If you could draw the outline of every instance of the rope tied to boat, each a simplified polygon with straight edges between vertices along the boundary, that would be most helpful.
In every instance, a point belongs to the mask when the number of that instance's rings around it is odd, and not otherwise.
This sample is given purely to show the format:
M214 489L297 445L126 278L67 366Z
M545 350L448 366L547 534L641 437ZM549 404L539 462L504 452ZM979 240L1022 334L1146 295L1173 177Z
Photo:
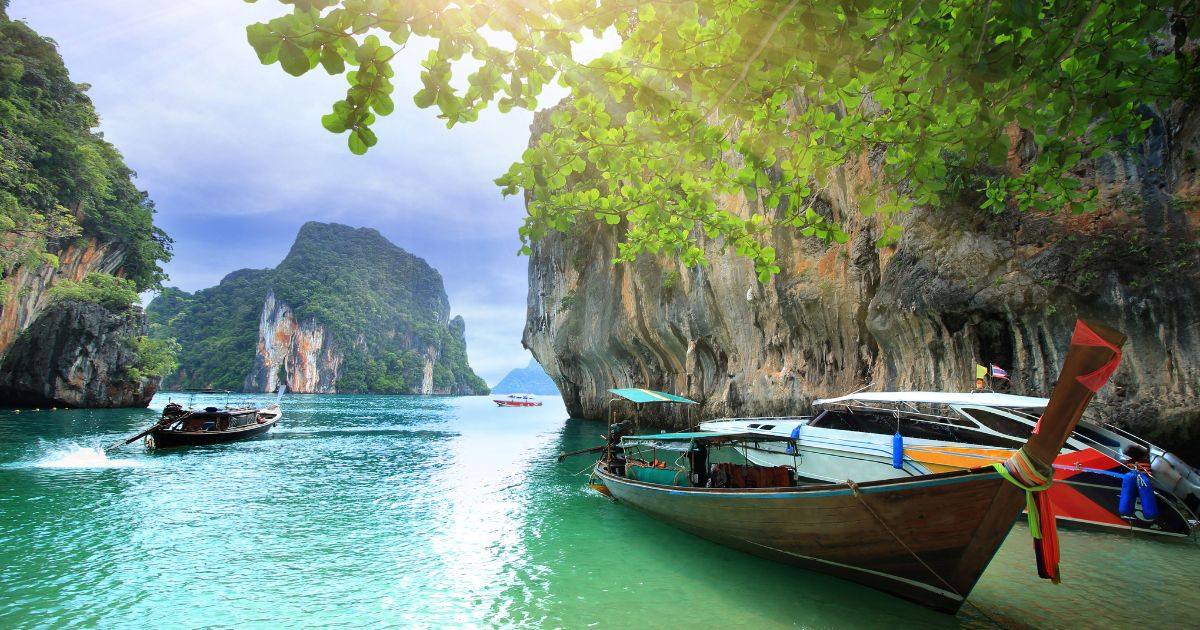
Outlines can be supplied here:
M843 482L851 489L853 495L860 503L891 536L915 559L950 591L959 597L965 602L966 598L944 577L923 560L893 529L867 502L858 484L854 480L847 479Z
M972 607L976 610L985 618L998 628L1006 628L984 610L968 600L966 596L962 594L944 577L921 558L868 503L858 484L854 480L847 479L842 482L851 489L853 495L860 503L893 538L915 559L951 592L961 598L963 603Z
M1053 483L1054 467L1036 458L1023 447L1005 462L993 464L993 468L1005 479L1025 492L1029 527L1033 542L1039 577L1060 583L1059 563L1060 557L1055 514L1047 491Z

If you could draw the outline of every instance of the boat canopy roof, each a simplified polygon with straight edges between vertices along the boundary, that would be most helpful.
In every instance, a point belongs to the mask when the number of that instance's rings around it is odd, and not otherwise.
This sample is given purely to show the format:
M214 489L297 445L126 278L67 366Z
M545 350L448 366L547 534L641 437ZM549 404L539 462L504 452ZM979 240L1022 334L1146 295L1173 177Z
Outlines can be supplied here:
M641 388L622 388L618 389L609 389L611 393L636 403L657 403L672 402L690 404L698 404L697 402L683 397L647 389Z
M844 403L904 403L927 404L968 405L979 405L992 407L1033 409L1046 407L1049 401L1045 398L1014 395L990 392L967 392L963 393L945 392L861 392L840 397L814 400L813 405L823 406Z
M781 436L775 436L754 432L730 433L708 432L685 432L681 433L668 433L628 436L622 437L622 446L638 445L649 446L669 450L688 450L694 441L702 441L710 443L718 443L744 441L760 442L779 441L792 441L791 437Z

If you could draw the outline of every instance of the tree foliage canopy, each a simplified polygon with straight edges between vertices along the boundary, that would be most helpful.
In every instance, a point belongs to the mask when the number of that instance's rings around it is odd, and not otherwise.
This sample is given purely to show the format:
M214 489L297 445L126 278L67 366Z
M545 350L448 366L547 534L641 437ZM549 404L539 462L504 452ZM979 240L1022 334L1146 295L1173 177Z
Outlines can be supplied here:
M179 367L177 356L182 348L174 338L155 338L147 336L140 336L131 341L137 356L137 364L127 368L126 372L131 379L136 380L143 378L162 378Z
M628 222L619 257L628 260L641 251L670 252L690 264L703 264L702 238L718 238L755 262L761 280L776 272L775 252L757 237L774 226L792 226L805 235L844 241L837 219L813 209L817 196L846 161L881 151L872 187L858 198L860 212L888 217L918 204L938 204L948 193L957 167L978 174L984 211L1001 209L1086 211L1095 207L1095 193L1069 175L1081 162L1139 139L1144 123L1136 109L1145 104L1162 104L1197 87L1195 63L1181 45L1200 31L1197 0L1134 2L1110 0L858 0L824 1L686 0L655 2L623 0L417 0L279 0L293 6L292 13L248 28L248 40L263 61L298 76L319 65L332 74L346 73L350 88L321 122L333 133L347 133L350 150L361 154L377 142L372 123L394 110L391 60L416 36L437 43L424 61L416 106L437 108L448 126L475 120L484 107L535 109L544 86L556 79L572 96L552 114L550 127L497 182L506 194L527 193L529 214L520 233L525 244L580 221ZM598 37L615 33L620 46L594 61L571 56L586 34ZM1032 135L1037 154L1016 171L1007 165L1015 128ZM759 211L746 219L720 207L721 197L743 192ZM895 226L886 228L881 244L899 236Z

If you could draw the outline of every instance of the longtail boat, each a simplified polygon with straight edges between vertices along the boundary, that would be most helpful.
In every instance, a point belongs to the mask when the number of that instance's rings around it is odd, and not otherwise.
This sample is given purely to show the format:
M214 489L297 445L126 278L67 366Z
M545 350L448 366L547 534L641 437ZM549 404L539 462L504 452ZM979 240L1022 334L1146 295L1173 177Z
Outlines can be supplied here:
M1038 426L1019 452L1003 464L895 480L795 485L794 470L720 461L725 446L780 438L754 434L685 433L622 437L595 466L594 476L613 498L698 536L763 557L839 576L950 613L957 613L1023 509L1028 506L1039 576L1058 581L1058 553L1053 511L1044 491L1054 479L1051 465L1094 394L1116 370L1125 336L1104 326L1079 322L1056 386Z
M857 392L841 397L815 400L816 417L738 418L701 422L700 430L728 433L762 433L793 438L792 442L770 441L746 450L747 459L764 466L790 465L799 477L815 481L836 481L850 477L861 482L899 478L966 469L1009 459L1025 442L1049 400L1045 398L986 392ZM1200 474L1177 456L1119 428L1084 419L1080 420L1053 464L1057 482L1048 492L1060 522L1169 536L1193 536L1200 502Z
M179 403L168 403L158 424L145 435L145 444L151 448L166 448L215 444L251 438L265 434L278 423L282 415L278 403L262 408L227 408L207 407L201 410L184 409Z
M159 421L150 427L130 437L120 440L105 448L106 452L142 439L148 448L164 448L205 445L241 440L265 434L278 423L282 416L280 405L286 387L281 384L273 404L262 408L246 407L206 407L201 410L186 409L181 404L172 401L165 406Z

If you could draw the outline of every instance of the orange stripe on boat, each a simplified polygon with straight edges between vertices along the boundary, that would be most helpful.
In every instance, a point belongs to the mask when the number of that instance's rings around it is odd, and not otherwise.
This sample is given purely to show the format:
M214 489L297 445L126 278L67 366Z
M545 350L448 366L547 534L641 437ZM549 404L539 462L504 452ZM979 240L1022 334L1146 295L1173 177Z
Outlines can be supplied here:
M1014 450L962 447L915 446L904 449L906 457L922 464L934 472L943 472L953 470L969 469L1007 460L1012 454Z

